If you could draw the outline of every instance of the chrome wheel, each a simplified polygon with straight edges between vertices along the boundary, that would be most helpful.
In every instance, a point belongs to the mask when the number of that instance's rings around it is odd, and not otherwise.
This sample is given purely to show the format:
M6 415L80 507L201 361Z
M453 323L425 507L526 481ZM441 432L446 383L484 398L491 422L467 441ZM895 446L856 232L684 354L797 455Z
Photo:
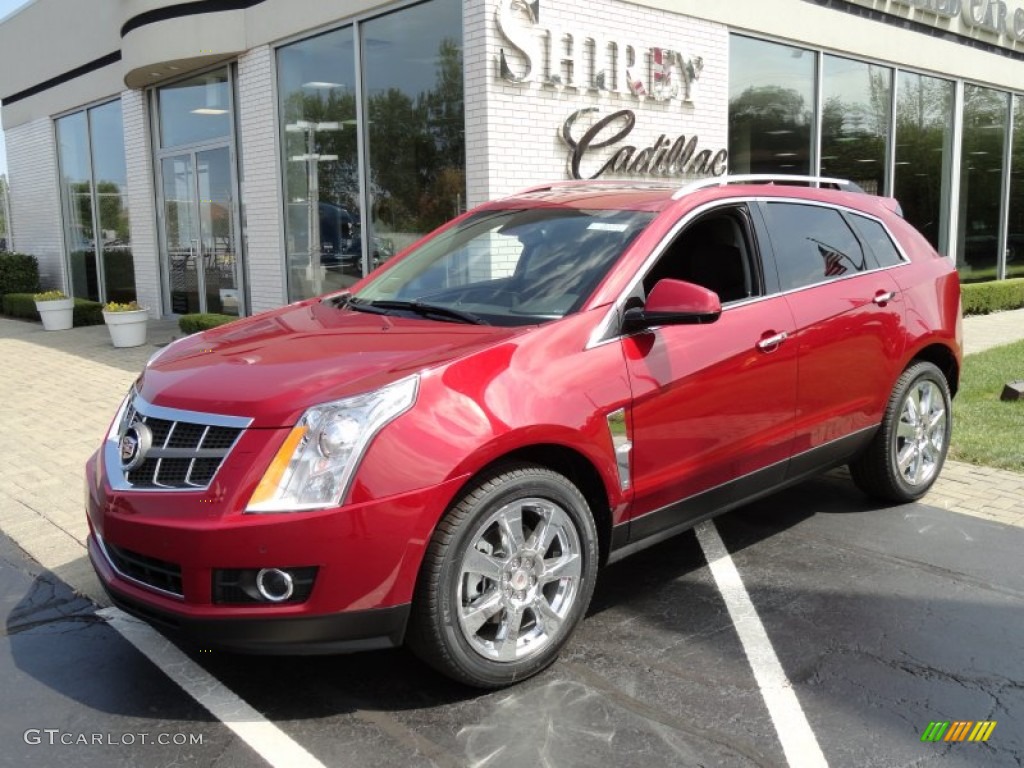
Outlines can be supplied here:
M946 400L938 386L930 379L919 379L912 387L903 402L895 435L895 458L898 471L903 481L912 486L918 486L932 482L942 462L946 451L947 422Z
M504 505L491 514L471 535L471 542L460 563L457 598L458 623L465 639L474 651L490 661L517 662L537 655L559 636L578 596L582 570L581 544L579 534L569 514L559 505L546 499L527 497Z

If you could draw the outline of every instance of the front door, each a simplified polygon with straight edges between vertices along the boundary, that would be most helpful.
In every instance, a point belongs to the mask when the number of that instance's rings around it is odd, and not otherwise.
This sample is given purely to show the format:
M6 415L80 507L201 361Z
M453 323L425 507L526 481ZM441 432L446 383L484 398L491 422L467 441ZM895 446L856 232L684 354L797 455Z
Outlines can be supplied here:
M244 314L240 286L238 247L238 212L230 146L221 146L180 152L161 159L163 252L171 313L177 314L207 312L234 315Z

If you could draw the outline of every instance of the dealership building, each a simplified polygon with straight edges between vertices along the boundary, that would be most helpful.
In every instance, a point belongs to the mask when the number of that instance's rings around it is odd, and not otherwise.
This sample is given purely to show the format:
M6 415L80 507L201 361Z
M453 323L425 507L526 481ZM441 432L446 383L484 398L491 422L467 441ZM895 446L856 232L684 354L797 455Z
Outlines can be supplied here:
M369 0L35 0L0 22L0 97L9 164L11 249L38 256L43 283L97 301L138 299L156 317L195 312L249 314L345 286L439 224L478 203L527 186L572 178L678 182L721 173L809 174L849 179L868 191L897 197L907 219L958 266L963 282L1024 276L1024 0L427 0L418 3Z

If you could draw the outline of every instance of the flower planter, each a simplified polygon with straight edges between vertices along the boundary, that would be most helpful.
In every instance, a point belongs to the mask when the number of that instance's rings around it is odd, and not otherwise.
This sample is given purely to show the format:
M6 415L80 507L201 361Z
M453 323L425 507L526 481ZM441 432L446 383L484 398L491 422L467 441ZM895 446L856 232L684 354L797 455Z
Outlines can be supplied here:
M52 300L36 301L36 308L41 318L44 329L48 331L65 330L71 329L73 325L73 316L74 300L70 298Z
M144 345L146 340L149 315L146 309L115 312L102 311L103 317L110 333L112 342L114 347L132 347Z

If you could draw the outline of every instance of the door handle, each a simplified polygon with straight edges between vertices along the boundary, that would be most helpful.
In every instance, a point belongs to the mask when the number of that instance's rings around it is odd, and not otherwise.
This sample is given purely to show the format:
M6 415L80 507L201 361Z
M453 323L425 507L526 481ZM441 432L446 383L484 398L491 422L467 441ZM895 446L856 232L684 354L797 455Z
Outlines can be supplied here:
M872 300L877 306L883 306L894 299L897 294L893 291L879 291Z
M771 352L778 348L782 343L788 339L788 333L784 332L780 332L764 338L757 342L758 349L764 352Z

